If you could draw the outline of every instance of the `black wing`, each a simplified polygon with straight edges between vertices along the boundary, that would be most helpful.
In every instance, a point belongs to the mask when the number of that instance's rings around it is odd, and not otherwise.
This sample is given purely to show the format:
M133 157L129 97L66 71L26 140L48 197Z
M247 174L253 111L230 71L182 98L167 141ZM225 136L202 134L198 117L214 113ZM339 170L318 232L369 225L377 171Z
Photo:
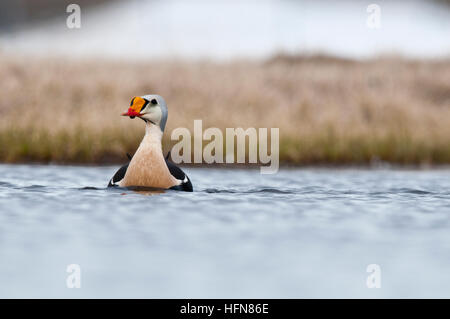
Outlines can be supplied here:
M127 164L123 166L117 171L109 182L108 187L114 187L118 186L118 184L124 177L126 172L129 165L129 163L127 163Z
M171 174L173 176L177 179L182 181L180 185L174 186L169 189L184 191L191 192L193 191L193 187L191 182L188 176L177 166L173 163L166 159L166 163Z

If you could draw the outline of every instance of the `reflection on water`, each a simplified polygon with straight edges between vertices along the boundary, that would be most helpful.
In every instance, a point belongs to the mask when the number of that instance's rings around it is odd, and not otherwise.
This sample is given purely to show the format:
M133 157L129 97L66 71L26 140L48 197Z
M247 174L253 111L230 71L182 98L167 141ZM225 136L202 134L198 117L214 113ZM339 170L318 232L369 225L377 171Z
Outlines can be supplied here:
M417 171L395 170L282 169L277 175L260 175L258 170L185 168L195 187L195 193L170 191L152 196L146 196L131 190L104 188L117 167L80 167L0 165L0 297L323 297L450 297L449 248L450 170ZM366 289L366 267L370 264L379 264L382 272L382 289ZM82 273L81 289L66 289L66 266L79 263Z
M151 196L152 195L164 194L165 193L169 191L167 190L154 188L142 187L130 187L126 189L138 194ZM123 195L126 195L127 193L128 192L124 192Z
M441 56L450 54L450 8L439 1L410 0L406 1L380 0L375 2L381 7L381 28L376 30L366 27L368 1L315 1L311 0L285 1L270 0L256 1L249 0L239 1L193 1L171 0L165 1L136 0L114 2L96 9L82 8L82 28L70 30L66 26L66 12L45 23L33 26L19 32L0 35L0 48L14 52L54 54L109 56L126 58L172 57L191 58L213 58L226 59L236 57L266 57L280 51L295 52L323 52L354 57L360 57L393 52L415 56Z

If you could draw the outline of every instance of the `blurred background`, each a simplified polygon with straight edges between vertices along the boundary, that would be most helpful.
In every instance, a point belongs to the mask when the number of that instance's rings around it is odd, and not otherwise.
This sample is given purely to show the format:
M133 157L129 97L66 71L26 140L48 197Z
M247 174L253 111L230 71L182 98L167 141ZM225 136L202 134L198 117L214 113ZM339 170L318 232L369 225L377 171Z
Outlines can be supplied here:
M48 0L2 1L1 10L2 49L8 52L29 52L56 55L54 54L113 57L128 59L147 58L186 58L201 59L266 58L283 51L295 54L317 52L355 58L372 57L380 54L393 53L416 57L431 57L448 56L450 49L449 33L450 27L450 12L447 1L420 0L406 1L360 1L268 0L217 1L195 0L191 1L171 0L167 1L149 0L118 1L84 0L76 2L82 9L82 27L72 32L66 27L66 6L74 1ZM381 28L375 31L365 25L368 15L366 8L374 2L381 7Z
M282 162L296 164L334 163L370 163L384 161L406 164L450 163L450 62L450 1L375 1L380 9L380 28L370 28L367 21L372 12L367 11L372 1L312 1L308 0L218 1L143 0L127 1L77 1L81 8L81 28L68 29L66 8L71 1L45 0L6 1L0 3L0 87L4 98L0 102L0 160L8 162L22 161L103 163L121 161L124 153L134 151L141 138L142 126L118 116L133 96L156 92L166 98L170 111L168 130L182 126L192 129L194 119L203 119L205 127L280 127L280 154ZM165 144L171 143L166 133Z

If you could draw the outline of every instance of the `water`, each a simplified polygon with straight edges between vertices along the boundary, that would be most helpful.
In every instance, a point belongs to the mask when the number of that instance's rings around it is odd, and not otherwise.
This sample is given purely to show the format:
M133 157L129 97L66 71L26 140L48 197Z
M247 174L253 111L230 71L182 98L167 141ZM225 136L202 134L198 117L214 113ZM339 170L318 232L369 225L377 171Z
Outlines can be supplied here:
M189 58L200 59L265 58L279 52L322 52L358 58L392 52L415 57L449 56L450 9L440 1L413 0L405 1L382 0L376 1L381 10L381 29L367 28L367 7L372 1L343 0L339 1L287 0L245 0L235 1L219 0L215 1L197 0L192 1L178 0L157 1L151 0L135 0L130 1L117 1L97 9L82 8L81 29L69 29L66 25L67 13L61 8L61 14L50 20L24 28L15 32L0 32L0 49L15 54L22 52L49 55L60 54L64 55L110 57L129 59L142 58Z
M198 168L186 169L195 187L195 193L171 192L153 195L131 191L103 188L117 167L93 167L0 165L0 297L280 297L450 297L450 221L450 170L433 170L283 169L276 175L260 175L258 170ZM81 289L66 288L67 267L70 263L81 266ZM377 263L381 268L381 289L368 289L366 266Z

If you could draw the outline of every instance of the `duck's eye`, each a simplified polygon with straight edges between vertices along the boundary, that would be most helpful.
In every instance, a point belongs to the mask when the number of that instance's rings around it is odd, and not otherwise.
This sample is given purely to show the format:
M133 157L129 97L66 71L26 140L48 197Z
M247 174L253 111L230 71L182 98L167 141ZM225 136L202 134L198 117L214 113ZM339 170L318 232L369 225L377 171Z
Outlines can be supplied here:
M156 105L157 104L157 100L156 99L152 99L151 102L151 104Z

